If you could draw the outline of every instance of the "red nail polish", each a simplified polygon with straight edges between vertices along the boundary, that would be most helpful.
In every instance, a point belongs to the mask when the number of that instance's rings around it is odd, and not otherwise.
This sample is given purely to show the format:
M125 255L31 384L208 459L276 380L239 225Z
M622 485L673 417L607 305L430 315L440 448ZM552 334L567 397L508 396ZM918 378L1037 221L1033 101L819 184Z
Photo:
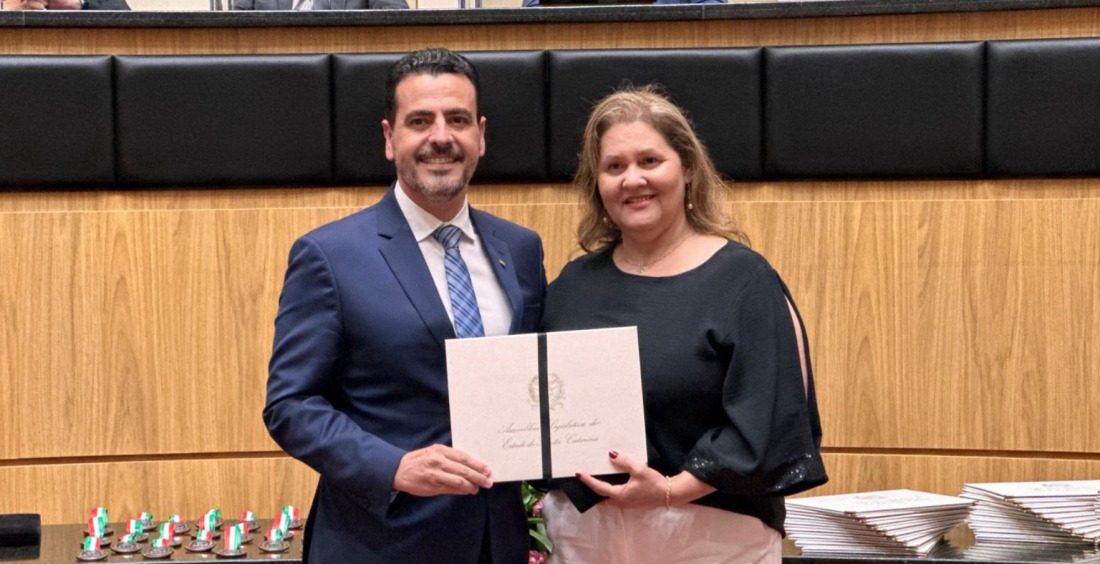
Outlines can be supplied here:
M615 459L617 458L619 454L617 451L613 450L609 452L609 457L613 459Z

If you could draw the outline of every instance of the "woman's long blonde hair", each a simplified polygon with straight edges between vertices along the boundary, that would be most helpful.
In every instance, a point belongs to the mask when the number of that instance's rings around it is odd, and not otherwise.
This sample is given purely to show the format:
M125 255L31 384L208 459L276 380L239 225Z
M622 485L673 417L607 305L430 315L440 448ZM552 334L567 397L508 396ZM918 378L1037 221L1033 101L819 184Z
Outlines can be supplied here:
M686 172L685 212L689 226L698 233L716 235L748 244L748 237L721 209L718 196L726 187L725 181L715 168L706 150L683 111L662 94L656 85L629 87L614 92L596 104L584 131L578 169L573 180L573 185L581 195L584 206L583 216L577 228L578 244L586 252L595 252L613 247L621 241L621 232L607 217L606 210L600 197L597 183L599 174L600 144L603 135L613 125L641 121L653 127L677 153Z

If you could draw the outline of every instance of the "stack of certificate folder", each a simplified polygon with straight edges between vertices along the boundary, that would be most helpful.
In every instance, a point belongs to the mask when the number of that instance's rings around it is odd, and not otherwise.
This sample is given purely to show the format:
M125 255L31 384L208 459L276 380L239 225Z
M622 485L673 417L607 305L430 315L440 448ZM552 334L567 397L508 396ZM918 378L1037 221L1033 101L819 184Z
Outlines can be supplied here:
M857 553L868 555L898 556L927 555L936 547L943 535L966 520L973 501L956 497L909 490L884 491L790 499L786 501L787 513L785 527L789 536L804 554Z
M977 501L969 519L969 526L974 531L976 543L1040 543L1052 548L1057 545L1074 544L1100 544L1100 503L1100 481L1053 481L1049 482L1018 482L965 484L960 497Z

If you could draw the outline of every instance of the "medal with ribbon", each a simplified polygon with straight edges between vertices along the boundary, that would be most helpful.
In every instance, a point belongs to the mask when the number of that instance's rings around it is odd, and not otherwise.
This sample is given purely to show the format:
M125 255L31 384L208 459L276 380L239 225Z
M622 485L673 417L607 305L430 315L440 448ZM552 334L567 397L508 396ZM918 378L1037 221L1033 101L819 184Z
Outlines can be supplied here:
M195 538L186 547L188 551L195 552L203 552L211 550L215 545L214 540L214 533L206 528L198 528L195 533Z
M98 536L88 536L83 540L82 547L82 551L77 554L77 559L83 561L96 561L105 559L107 555L102 549L102 538ZM93 518L88 521L92 522L96 520Z
M214 551L217 555L225 557L232 557L243 556L246 552L242 547L244 531L246 526L242 524L239 524L228 528L223 533L222 546Z
M289 543L284 540L284 531L275 525L266 533L264 542L259 546L262 551L271 553L278 552L283 552L289 548Z
M295 529L299 528L302 526L299 509L295 506L290 505L285 505L282 512L289 517L289 529Z

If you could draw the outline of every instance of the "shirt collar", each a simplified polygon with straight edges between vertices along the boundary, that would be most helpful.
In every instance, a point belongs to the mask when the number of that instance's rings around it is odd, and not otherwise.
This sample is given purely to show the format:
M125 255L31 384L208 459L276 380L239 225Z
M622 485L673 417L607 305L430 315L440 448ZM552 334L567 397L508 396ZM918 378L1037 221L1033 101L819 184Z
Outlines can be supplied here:
M404 191L398 181L394 189L397 202L417 242L421 242L432 235L437 228L444 223L454 225L459 228L468 239L476 242L477 238L470 219L468 199L463 195L463 205L455 216L446 222L441 221L433 215L416 204Z

